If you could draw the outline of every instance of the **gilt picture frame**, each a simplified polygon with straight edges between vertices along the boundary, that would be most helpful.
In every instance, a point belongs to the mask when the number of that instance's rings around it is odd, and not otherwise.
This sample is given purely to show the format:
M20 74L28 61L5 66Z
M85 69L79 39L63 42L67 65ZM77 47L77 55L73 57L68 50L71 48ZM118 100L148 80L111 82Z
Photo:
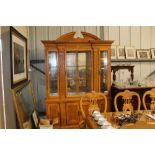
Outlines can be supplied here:
M140 59L150 59L150 49L137 49L137 58Z
M136 59L136 51L135 47L129 47L125 46L125 51L126 59Z
M14 28L12 27L10 27L10 52L11 74L11 88L13 88L28 80L28 76L27 61L27 39L20 33Z

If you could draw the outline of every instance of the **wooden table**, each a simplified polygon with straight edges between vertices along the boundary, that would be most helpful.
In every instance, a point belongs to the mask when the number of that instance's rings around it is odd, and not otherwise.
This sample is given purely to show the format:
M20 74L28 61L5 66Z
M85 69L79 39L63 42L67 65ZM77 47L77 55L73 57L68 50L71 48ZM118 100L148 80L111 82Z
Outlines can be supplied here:
M127 123L121 126L117 123L116 118L115 120L116 116L117 116L123 113L125 112L108 112L104 114L102 114L107 120L107 121L111 123L112 127L118 129L155 129L155 120L147 116L147 114L151 114L151 111L140 111L139 113L138 111L139 120L134 123ZM92 116L88 115L86 119L87 127L91 129L100 129L101 127L101 126L97 124L97 123ZM132 112L128 112L126 113L130 113Z

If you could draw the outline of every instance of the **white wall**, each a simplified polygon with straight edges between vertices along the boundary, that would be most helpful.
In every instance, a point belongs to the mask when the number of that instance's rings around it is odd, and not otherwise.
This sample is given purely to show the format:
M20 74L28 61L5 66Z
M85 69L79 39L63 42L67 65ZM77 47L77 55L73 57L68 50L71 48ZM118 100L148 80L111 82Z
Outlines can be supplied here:
M107 40L114 40L114 45L133 46L135 46L136 49L144 49L155 48L155 27L153 26L107 26L103 28L104 30L104 39ZM154 69L155 71L155 62L123 62L124 65L124 63L128 63L135 66L134 69L134 79L137 80L142 80L147 77L147 75L151 73ZM121 80L125 81L128 77L129 79L130 73L127 71L123 70L123 71L118 72L117 76L118 80L123 81ZM111 63L114 65L122 63L122 62L113 62L115 63Z
M27 38L28 36L28 28L30 27L26 26L15 26L13 27L21 33L21 34Z

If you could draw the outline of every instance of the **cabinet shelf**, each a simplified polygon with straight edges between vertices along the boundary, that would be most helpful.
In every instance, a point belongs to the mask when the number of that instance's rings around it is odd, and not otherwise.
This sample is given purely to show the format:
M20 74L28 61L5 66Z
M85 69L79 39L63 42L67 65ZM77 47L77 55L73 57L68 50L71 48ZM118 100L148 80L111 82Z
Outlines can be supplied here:
M113 62L155 62L155 59L130 59L132 60L128 59L114 59L110 61Z

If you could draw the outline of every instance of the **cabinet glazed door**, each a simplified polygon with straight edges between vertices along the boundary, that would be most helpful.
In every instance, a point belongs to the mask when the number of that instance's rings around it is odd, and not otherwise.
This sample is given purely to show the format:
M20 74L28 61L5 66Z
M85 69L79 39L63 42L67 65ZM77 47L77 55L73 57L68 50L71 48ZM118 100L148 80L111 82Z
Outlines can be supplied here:
M48 73L49 79L49 95L52 96L58 96L59 92L58 87L59 89L58 83L59 79L58 68L58 56L57 52L53 51L49 51L51 52L48 52L48 71L49 75Z
M72 96L81 95L87 92L91 91L91 79L92 75L91 70L92 66L91 61L91 51L73 51L68 52L70 51L66 52L66 62L67 80L67 96Z
M100 65L99 69L101 70L99 70L100 74L100 92L108 91L108 52L106 51L100 51Z
M79 103L77 103L71 102L73 103L69 102L71 103L66 103L66 107L67 121L67 125L76 125L77 124L78 126L79 120Z

